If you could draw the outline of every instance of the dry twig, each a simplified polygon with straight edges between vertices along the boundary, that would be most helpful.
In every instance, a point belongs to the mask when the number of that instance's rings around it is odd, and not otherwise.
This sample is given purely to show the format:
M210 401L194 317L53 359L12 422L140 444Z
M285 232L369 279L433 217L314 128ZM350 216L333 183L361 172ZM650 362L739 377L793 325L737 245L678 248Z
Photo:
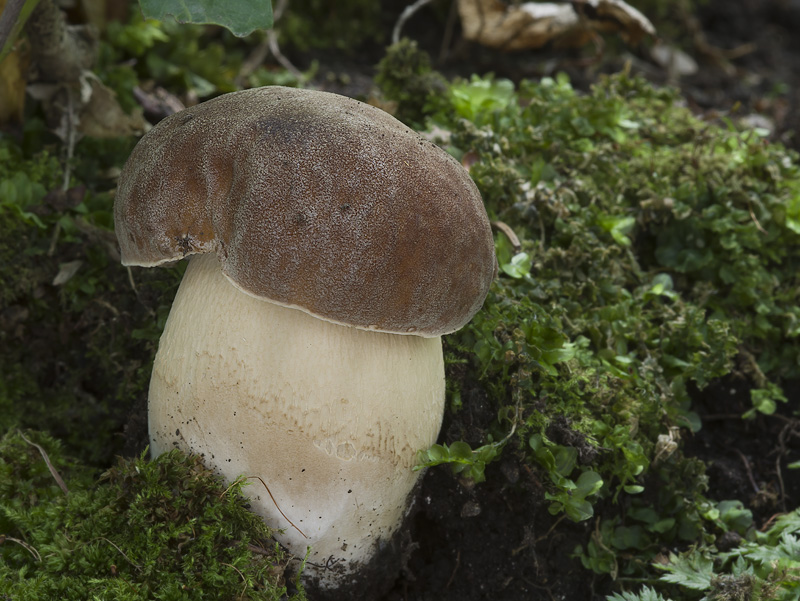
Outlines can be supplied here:
M39 445L31 441L20 431L17 432L24 441L38 450L43 458L51 474L65 495L69 494L68 488L58 472L52 464L46 451Z
M0 545L7 541L13 542L21 546L27 550L34 558L37 562L41 562L41 556L35 548L29 544L19 539L5 535L0 535Z
M256 479L260 481L266 490L276 508L286 521L305 538L310 538L292 522L283 512L280 508L265 481L259 476L245 476L233 482L220 496L220 498L224 495L235 485L243 480Z

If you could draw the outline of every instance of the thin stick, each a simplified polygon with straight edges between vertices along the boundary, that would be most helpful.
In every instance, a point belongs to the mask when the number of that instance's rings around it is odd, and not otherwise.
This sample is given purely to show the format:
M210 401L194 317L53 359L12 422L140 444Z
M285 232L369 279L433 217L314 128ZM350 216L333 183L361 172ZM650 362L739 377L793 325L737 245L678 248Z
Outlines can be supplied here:
M444 589L448 589L454 580L457 572L460 566L460 550L458 550L455 565L452 573Z
M33 547L27 543L23 541L16 538L11 537L4 535L0 535L0 545L7 541L10 541L18 544L27 550L34 558L37 562L41 562L41 557L37 550Z
M753 488L755 493L759 493L760 490L755 481L753 473L749 463L745 455L738 449L734 449L736 453L740 456L745 466L748 477Z
M133 290L135 295L138 297L138 292L133 275L132 271L129 265L126 268L127 270L129 282Z
M298 81L305 81L305 77L302 72L293 65L281 52L278 44L277 37L274 29L267 30L267 39L270 51L279 64L292 74Z
M780 498L783 511L787 512L786 503L786 492L781 467L781 459L787 454L786 443L788 437L797 435L794 430L798 423L797 421L791 420L782 429L778 438L779 447L775 463L776 471L780 489Z
M756 226L759 231L760 232L765 235L768 235L768 233L761 225L753 211L752 206L751 207L748 201L748 207L750 216L752 220Z
M221 562L221 565L234 569L240 576L244 582L244 586L240 595L239 596L239 600L243 599L248 585L245 577L243 573L237 568L233 565L225 562Z
M457 0L452 0L451 3L448 15L437 62L442 65L449 57L449 50L452 40L454 28L458 14L457 5Z
M281 52L278 44L277 35L274 27L267 31L267 43L270 51L276 60L299 81L305 81L305 77L302 72L293 65ZM288 0L278 0L275 10L274 17L276 23L281 17L287 5Z
M412 17L417 12L426 5L432 2L434 0L418 0L414 4L407 6L401 14L396 23L392 35L392 44L398 43L400 38L400 33L406 21Z
M68 123L67 124L66 157L64 167L62 186L62 190L66 192L69 188L69 184L71 175L71 165L74 155L74 149L77 141L76 132L77 127L76 118L76 109L75 105L74 92L71 87L67 87L67 94L68 109L66 113Z
M561 522L566 516L565 514L559 517L551 526L545 534L535 539L534 543L538 543L547 538L548 538L553 531Z
M108 543L114 547L123 557L127 561L135 568L141 572L141 566L133 562L114 542L109 539L105 537L99 537L92 540L102 540Z
M61 477L58 472L52 464L46 451L39 445L26 438L22 431L18 430L20 437L28 444L37 448L44 460L51 474L65 495L69 494L68 488Z
M232 483L223 493L223 495L227 493L232 487L243 479L258 479L262 484L268 493L273 503L279 512L290 525L301 534L304 538L308 539L309 537L302 532L283 512L280 508L270 490L263 479L259 476L246 476Z
M509 225L501 221L492 221L490 226L494 229L503 233L507 238L511 244L515 253L518 253L521 249L521 243L517 235Z

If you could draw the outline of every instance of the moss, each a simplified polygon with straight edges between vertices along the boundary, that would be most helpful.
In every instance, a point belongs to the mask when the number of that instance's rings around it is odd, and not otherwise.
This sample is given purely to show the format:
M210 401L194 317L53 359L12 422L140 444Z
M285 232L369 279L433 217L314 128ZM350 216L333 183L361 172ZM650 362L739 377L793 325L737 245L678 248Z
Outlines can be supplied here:
M64 481L69 493L63 492L45 463L43 455L19 433L8 433L0 442L0 531L4 534L0 548L0 592L13 598L36 600L102 598L127 599L204 599L208 598L267 599L287 598L283 572L290 559L283 555L263 522L247 510L240 483L226 488L194 457L187 457L176 451L149 463L141 459L121 461L95 481L89 471L64 456L60 444L45 434L28 432L27 439L40 446ZM291 599L305 598L300 593Z
M385 57L378 63L375 81L387 99L398 104L394 116L412 126L419 127L424 126L425 116L436 111L445 104L446 81L441 74L433 70L428 54L420 50L416 42L406 38L387 48Z
M421 455L421 465L447 464L479 481L501 453L513 453L539 472L551 513L583 521L604 508L595 535L576 551L586 567L601 573L643 576L658 546L693 543L705 548L719 532L703 463L682 454L681 431L696 431L703 426L693 407L709 385L733 373L750 383L752 406L739 409L745 418L774 412L787 400L781 387L785 379L797 379L800 354L798 321L800 241L800 173L796 154L726 120L710 123L694 117L675 92L623 73L601 79L586 95L574 90L565 76L515 84L488 76L448 83L444 107L427 104L424 97L407 110L448 133L449 150L469 167L491 217L510 227L521 241L518 249L500 232L495 239L501 271L481 312L462 330L448 337L451 408L460 410L458 383L478 378L498 416L477 446L450 439ZM413 56L408 70L421 62Z

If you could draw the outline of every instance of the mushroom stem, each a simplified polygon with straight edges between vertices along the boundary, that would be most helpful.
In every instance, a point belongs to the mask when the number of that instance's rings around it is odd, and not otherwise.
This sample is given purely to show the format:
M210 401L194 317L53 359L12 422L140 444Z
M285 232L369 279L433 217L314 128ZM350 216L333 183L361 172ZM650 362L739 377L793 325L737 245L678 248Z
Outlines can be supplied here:
M440 337L427 338L361 330L321 320L302 311L260 300L237 289L222 273L215 253L192 257L172 307L156 357L150 389L149 414L151 449L157 455L175 447L204 456L229 482L241 475L262 477L275 501L259 483L245 488L253 509L273 528L286 529L276 537L293 553L302 558L310 545L309 565L337 566L335 570L306 568L306 576L324 588L335 588L373 558L381 545L393 536L408 510L410 494L420 474L412 471L417 451L435 443L444 409L444 371Z

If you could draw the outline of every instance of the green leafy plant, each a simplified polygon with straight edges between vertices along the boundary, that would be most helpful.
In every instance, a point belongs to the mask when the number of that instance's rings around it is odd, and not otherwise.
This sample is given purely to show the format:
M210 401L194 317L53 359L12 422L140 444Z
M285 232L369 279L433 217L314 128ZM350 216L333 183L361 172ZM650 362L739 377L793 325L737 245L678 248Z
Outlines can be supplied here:
M223 4L210 0L139 0L144 18L163 20L169 16L173 17L180 23L205 24L215 24L224 26L237 36L243 37L258 29L270 29L273 24L273 17L271 0L228 1Z
M552 515L564 511L568 517L574 521L583 521L593 516L593 507L588 498L597 494L603 486L602 477L596 472L592 470L585 470L573 481L570 477L576 467L578 452L576 448L557 445L548 445L541 435L532 435L528 443L533 450L535 458L547 471L556 488L556 493L545 493L545 499L552 501L549 510Z
M481 482L485 480L485 466L498 457L500 448L505 441L498 443L492 443L473 449L466 443L462 441L457 441L449 445L444 445L435 444L428 449L419 451L417 464L412 468L416 471L425 468L446 464L450 465L454 474L459 474L476 482Z
M170 16L180 23L205 24L215 24L227 28L235 35L243 37L259 29L270 29L273 24L273 17L271 0L230 0L222 4L212 0L140 0L141 11L145 19L154 19L163 20ZM9 4L9 8L14 10L6 37L0 40L0 62L8 54L17 38L21 33L26 22L33 12L40 0L26 0L20 3Z
M669 585L683 594L703 594L702 601L774 600L784 601L800 599L800 514L795 511L782 515L765 533L748 529L748 539L731 551L719 552L712 546L692 549L680 555L671 553L665 562L657 562L653 565L661 572L660 582ZM724 516L741 526L749 525L749 518L737 502L722 502L717 507L720 517ZM639 601L651 598L657 594L653 588L645 587L638 594L628 593L606 597L610 601Z
M649 587L645 586L637 593L628 592L616 593L607 597L607 601L672 601L669 599L664 597L655 590Z
M416 42L404 38L399 42L389 47L377 67L375 82L380 87L383 94L387 99L397 104L395 116L419 128L424 128L426 115L448 105L445 97L447 90L447 82L441 74L433 70L429 56L419 49Z
M304 51L320 48L334 48L352 53L359 45L371 42L382 42L384 30L381 26L381 4L372 0L346 0L333 3L323 0L292 0L287 6L277 28L282 45L289 46Z
M488 114L494 111L504 109L513 101L515 92L513 83L506 79L495 79L491 76L481 78L475 74L468 82L456 82L450 86L450 98L453 108L459 116L463 117L477 124Z
M800 255L797 233L800 175L795 154L779 145L765 143L759 132L738 129L732 121L702 122L681 106L677 93L623 73L601 80L586 96L575 91L565 75L517 85L490 77L453 81L436 102L417 105L416 122L428 121L453 155L464 161L481 191L491 218L514 230L520 246L498 234L496 245L500 273L482 310L466 328L446 338L454 356L449 395L459 398L457 377L467 366L483 387L498 416L488 431L494 434L510 413L521 417L515 433L501 451L523 459L541 474L550 511L585 520L602 503L604 511L589 541L575 549L585 567L611 576L654 577L651 563L661 545L698 545L705 550L721 532L731 530L745 537L751 530L749 510L737 501L713 501L702 462L682 455L682 432L697 432L703 425L692 404L711 383L734 373L748 383L753 407L739 410L745 419L777 412L786 401L781 381L799 377L797 265ZM443 448L452 449L460 441L447 440ZM472 463L465 447L461 462Z

